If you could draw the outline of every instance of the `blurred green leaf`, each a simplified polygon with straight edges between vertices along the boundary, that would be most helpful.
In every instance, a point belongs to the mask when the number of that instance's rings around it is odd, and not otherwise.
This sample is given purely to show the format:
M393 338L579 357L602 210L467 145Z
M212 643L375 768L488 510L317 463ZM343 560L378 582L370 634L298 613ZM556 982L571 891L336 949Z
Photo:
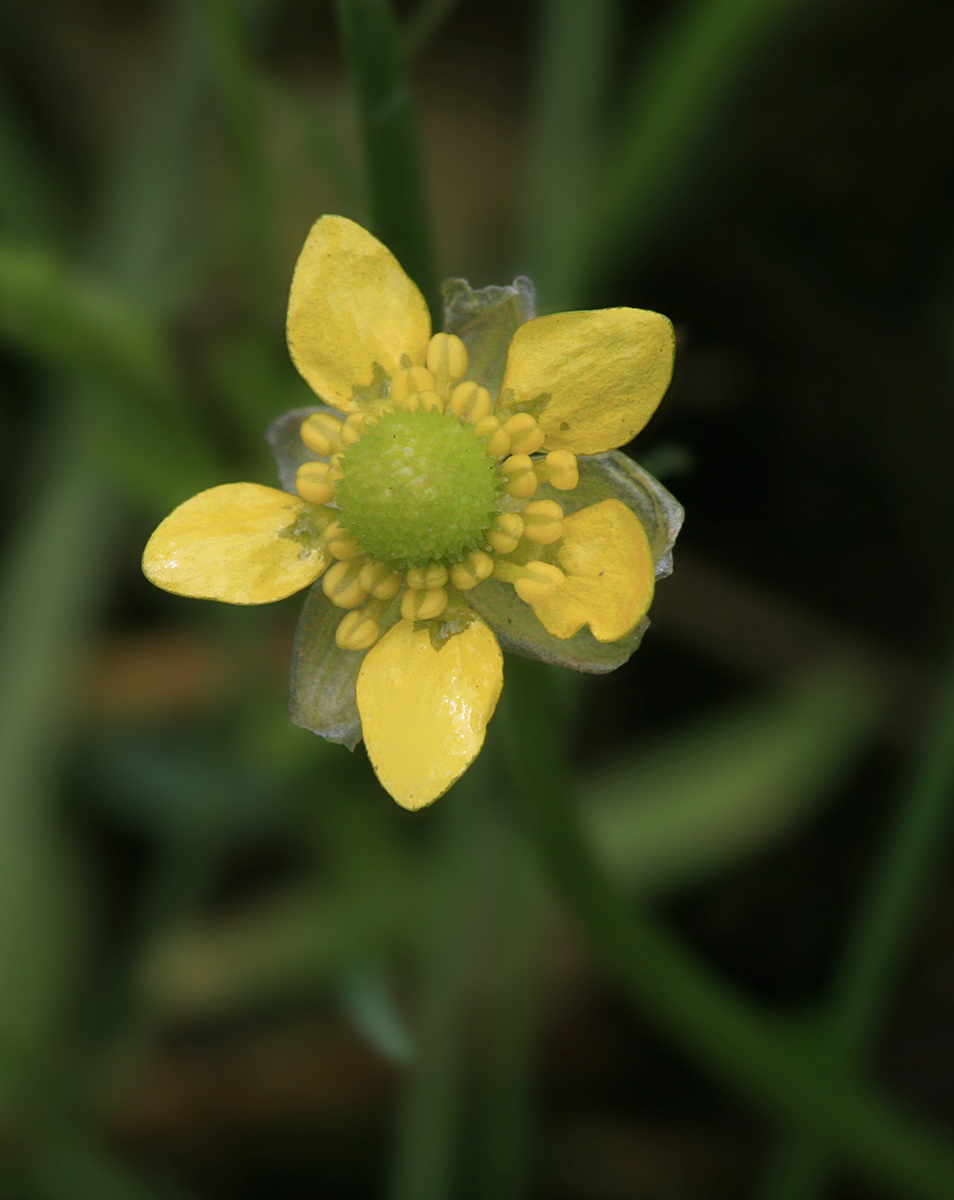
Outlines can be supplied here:
M53 813L61 753L68 733L72 691L87 647L88 625L104 585L104 573L114 527L114 501L90 472L79 429L63 417L54 423L56 438L44 443L39 470L44 481L10 555L0 589L0 835L0 1069L15 1077L20 1066L35 1068L40 1058L57 1054L62 1021L70 1004L78 956L83 952L83 892Z
M188 1193L181 1188L144 1172L134 1171L108 1151L83 1138L61 1137L44 1145L42 1152L35 1156L29 1175L29 1195L23 1200L187 1200Z
M62 232L65 216L62 185L57 181L50 163L41 154L36 137L27 128L23 115L5 82L0 79L0 220L4 233L26 240L54 242Z
M375 1049L385 1057L396 1063L405 1064L412 1059L414 1051L412 1036L403 1015L398 1007L391 981L382 961L366 959L343 972L341 984L342 1006L355 1026Z
M654 893L688 885L724 870L770 846L786 835L830 796L871 735L880 711L880 692L874 679L860 667L841 664L820 668L782 692L709 718L692 729L680 732L583 781L584 819L603 865L618 881L643 893Z

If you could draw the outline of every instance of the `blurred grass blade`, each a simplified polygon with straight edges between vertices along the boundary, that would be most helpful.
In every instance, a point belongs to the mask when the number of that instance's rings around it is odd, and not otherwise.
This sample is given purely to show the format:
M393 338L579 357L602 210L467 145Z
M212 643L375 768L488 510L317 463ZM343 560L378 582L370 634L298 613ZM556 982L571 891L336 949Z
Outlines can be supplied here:
M879 1186L890 1186L914 1200L949 1200L954 1193L954 1156L947 1141L874 1089L864 1089L831 1066L810 1044L770 1020L712 972L641 905L630 904L606 879L582 836L571 801L566 760L567 735L550 683L550 674L539 663L514 658L508 661L508 683L501 700L512 778L555 883L582 922L596 949L635 1003L700 1063L751 1099L759 1107L829 1140L842 1157Z
M339 25L360 123L374 233L389 247L424 294L436 326L443 310L436 279L422 164L409 78L400 33L389 0L337 0Z
M406 20L404 28L404 46L407 59L412 59L422 52L457 6L459 0L418 0L417 6Z
M0 589L0 844L0 1065L9 1046L26 1065L41 1053L56 1055L58 1029L71 1001L71 985L82 948L82 917L75 877L51 811L61 753L70 731L70 697L87 647L88 629L101 593L114 527L115 502L93 475L84 449L82 431L71 419L72 404L52 422L56 437L44 440L37 476L44 484L33 492L33 506L19 532Z
M825 8L816 0L682 0L638 67L618 137L618 149L607 172L602 200L591 214L587 268L591 283L607 272L640 260L656 239L661 228L690 197L692 180L706 161L707 139L759 62L783 35L791 32L798 19Z
M954 799L954 665L952 661L945 691L929 740L914 766L893 825L885 835L881 860L876 866L867 896L838 971L824 1028L827 1051L852 1066L864 1066L880 1022L885 1014L913 926L921 910L927 888L936 877L941 857L949 852L948 836ZM782 1138L771 1157L760 1194L764 1200L815 1200L823 1191L833 1170L825 1144L793 1129Z
M403 1065L411 1061L414 1054L413 1038L398 1007L390 980L381 962L365 961L345 971L342 981L342 1006L355 1026L378 1052L390 1060Z
M56 180L52 169L42 156L36 140L28 131L18 106L5 81L0 78L0 224L4 234L19 239L51 243L58 240L65 222L62 185Z
M162 67L148 87L120 153L110 167L94 232L84 260L92 274L109 282L144 308L164 315L175 311L194 293L202 270L208 265L210 240L200 221L199 194L208 177L204 127L200 117L208 85L209 68L194 6L180 2L170 6L170 27L164 31Z
M253 68L247 19L238 0L201 0L210 39L218 93L226 124L237 180L237 201L242 245L253 310L268 315L270 301L274 299L270 220L270 174L258 83Z
M879 690L871 675L848 664L819 668L786 691L714 717L689 730L677 734L582 782L583 816L602 863L617 882L647 894L693 884L759 852L788 833L832 793L869 738L879 714Z
M534 283L542 312L566 310L578 304L587 219L592 209L600 159L601 119L613 30L617 15L617 0L547 0L541 7L543 26L539 43L534 109L531 121L531 144L527 162L521 260Z

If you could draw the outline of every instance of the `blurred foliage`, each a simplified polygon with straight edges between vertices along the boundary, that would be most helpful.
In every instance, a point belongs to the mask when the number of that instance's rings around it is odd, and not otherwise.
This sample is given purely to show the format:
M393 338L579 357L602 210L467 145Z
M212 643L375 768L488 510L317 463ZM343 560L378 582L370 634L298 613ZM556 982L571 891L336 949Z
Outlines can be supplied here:
M412 821L386 801L363 758L316 740L286 721L284 679L291 608L243 614L149 595L129 578L148 524L191 493L237 475L271 481L262 432L274 415L310 400L282 345L284 285L296 246L321 207L371 222L436 304L434 227L410 76L467 1L425 0L411 10L380 0L341 0L316 20L334 46L302 70L277 60L278 29L301 16L280 0L167 0L135 14L149 51L134 58L119 110L97 123L64 100L77 85L58 75L75 18L53 2L0 13L0 326L11 405L4 408L8 546L0 602L0 1191L18 1200L162 1200L207 1194L169 1161L159 1170L123 1150L116 1122L171 1037L208 1036L275 1014L336 1010L379 1056L403 1071L388 1181L370 1184L399 1200L513 1200L539 1193L536 1102L547 1021L575 987L565 962L575 954L569 909L625 993L693 1059L784 1127L762 1183L766 1200L808 1200L828 1186L831 1155L908 1197L954 1195L954 1158L939 1139L859 1080L943 840L954 745L949 701L901 799L827 1010L799 1024L777 1022L694 957L645 903L687 895L767 857L862 775L889 706L878 654L847 638L844 655L802 662L728 706L722 696L636 731L637 713L611 755L581 746L588 713L616 692L513 662L513 687L478 765L434 810ZM786 40L807 40L854 7L795 0L684 0L661 6L546 0L535 8L519 75L531 81L510 265L534 276L545 310L607 301L692 211L728 144L733 107ZM178 699L96 701L90 680L129 619L147 649L146 692L168 653L161 633L190 627L211 655L208 682L194 646L173 663ZM659 472L691 472L701 453L680 440L679 423L646 452ZM636 58L620 64L620 45L638 6ZM493 168L472 160L459 204ZM272 864L236 881L237 864L258 853ZM653 675L644 647L624 679Z

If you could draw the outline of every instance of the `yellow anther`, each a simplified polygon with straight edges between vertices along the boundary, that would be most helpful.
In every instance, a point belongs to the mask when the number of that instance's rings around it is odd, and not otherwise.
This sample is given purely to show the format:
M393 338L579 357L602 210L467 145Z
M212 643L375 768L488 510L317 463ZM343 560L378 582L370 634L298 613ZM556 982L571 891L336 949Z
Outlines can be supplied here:
M353 561L337 561L326 571L322 578L322 588L325 594L336 606L346 609L352 609L361 606L369 596L359 579L361 564Z
M372 601L364 607L350 611L340 622L336 630L335 639L337 645L340 649L359 651L369 649L381 635L380 618L384 605L376 601Z
M494 559L484 551L469 551L462 562L456 564L451 568L450 577L452 584L460 590L468 590L474 587L492 574L494 567Z
M447 568L439 563L430 563L423 567L411 567L406 574L406 583L409 588L416 590L442 587L446 583L448 576Z
M522 512L524 523L524 537L531 542L542 545L551 544L559 540L563 532L563 521L564 513L561 505L552 500L531 501Z
M454 388L450 398L449 408L456 413L459 418L468 420L475 424L484 418L490 415L492 408L492 400L488 390L471 381L465 381Z
M394 571L383 564L371 560L360 569L359 580L368 593L379 600L389 600L394 598L401 589L402 577L399 572Z
M327 527L325 531L326 542L330 552L339 560L350 561L362 556L363 552L361 547L350 535L338 520L334 520Z
M538 465L537 470L541 477L546 479L554 487L560 490L572 490L579 484L579 473L576 455L564 450L556 450L547 454L544 463Z
M557 567L545 562L534 560L522 566L506 562L498 562L495 566L494 577L512 583L518 596L526 602L531 604L547 598L565 581L565 574Z
M526 454L516 454L509 457L499 466L506 480L506 491L512 496L519 499L528 499L535 493L538 483L531 458Z
M482 418L476 422L474 431L477 437L485 438L487 453L496 458L503 458L509 453L510 445L510 438L496 417L489 415Z
M443 587L436 587L423 590L408 589L404 593L401 600L401 616L407 620L427 620L440 616L446 608L448 603L448 596Z
M492 528L488 531L487 539L492 548L502 554L507 554L514 550L523 535L524 525L522 517L516 513L504 512L498 515Z
M528 413L522 412L511 417L504 423L503 428L509 435L511 440L511 453L532 455L541 448L545 440L546 435L533 416Z
M393 378L391 384L391 399L396 404L402 404L409 395L415 395L424 391L433 391L435 387L434 374L425 367L413 367L408 370L399 372Z
M339 481L345 476L341 465L344 455L341 453L336 453L329 459L329 479L333 482Z
M362 427L368 415L364 412L350 413L342 426L341 435L341 440L344 446L350 445L357 441L360 435Z
M403 406L410 411L417 411L418 409L444 411L444 402L435 390L428 390L410 394L403 400Z
M464 377L468 363L468 355L465 345L458 336L439 332L431 338L426 355L427 368L433 373L436 381L436 390L443 396L447 396L452 386Z
M305 462L298 470L296 474L296 489L299 495L309 503L320 504L326 504L334 497L335 491L334 484L329 478L330 464L323 462Z
M327 457L341 448L341 437L342 422L329 413L317 412L311 414L302 424L300 432L303 443L314 453Z

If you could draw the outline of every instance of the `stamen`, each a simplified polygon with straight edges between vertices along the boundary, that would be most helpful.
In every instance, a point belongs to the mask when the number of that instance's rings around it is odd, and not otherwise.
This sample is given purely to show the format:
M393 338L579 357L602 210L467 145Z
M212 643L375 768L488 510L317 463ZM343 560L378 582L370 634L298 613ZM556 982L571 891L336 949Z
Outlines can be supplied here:
M522 517L516 513L502 512L496 517L493 528L487 532L487 540L493 549L502 554L513 552L523 535L524 525Z
M559 490L573 490L579 484L579 473L576 455L564 450L556 450L548 453L544 461L535 463L535 470L541 482L548 482L555 488Z
M348 612L338 625L335 635L335 642L340 649L360 651L369 649L381 635L380 618L387 605L385 601L372 600L362 608Z
M335 562L322 577L322 588L325 594L336 606L346 609L356 608L363 604L368 597L368 593L361 583L359 577L363 563L353 560Z
M407 620L428 620L441 615L447 607L448 597L443 587L435 587L422 590L407 589L404 593L401 600L401 616Z
M500 468L507 481L506 490L512 497L520 499L529 499L536 491L538 483L531 458L526 454L516 454L509 457L501 464Z
M466 381L459 384L453 389L448 406L459 418L468 420L476 425L481 420L490 415L492 408L492 400L488 390L471 381Z
M496 562L494 572L494 577L513 584L518 596L526 602L531 604L547 598L563 583L566 577L558 567L535 559L522 566L507 562Z
M432 562L423 567L411 567L406 574L406 582L408 587L415 590L419 590L442 587L446 583L448 576L447 568L441 563Z
M424 391L432 391L436 388L434 374L425 367L413 367L406 371L398 372L393 378L391 384L391 399L397 405L402 405L409 395L415 395Z
M402 579L400 573L392 570L385 565L375 561L370 561L363 566L359 574L359 581L366 591L379 600L385 601L393 599L401 589Z
M470 551L462 562L454 565L450 571L450 578L453 585L461 590L468 590L474 587L492 574L494 569L494 559L484 551Z
M444 409L444 403L436 391L432 390L409 394L403 402L403 407L412 412L422 409L426 411L433 410L443 413Z
M367 416L365 412L350 413L342 426L341 435L341 439L342 443L345 447L352 444L357 441L360 435Z
M477 437L486 439L486 449L488 454L496 458L502 458L509 453L510 445L510 437L501 426L499 421L495 416L489 415L482 418L476 422L474 432Z
M563 533L563 523L564 513L561 505L552 500L531 501L522 512L525 527L523 537L532 542L541 545L551 544L559 540Z
M531 455L535 453L542 447L546 436L543 430L531 414L523 412L514 415L504 423L503 428L511 437L511 453Z
M330 464L323 462L307 462L300 466L296 474L296 489L299 495L309 503L320 504L326 504L334 497L335 491L334 484L329 478Z
M326 528L325 535L329 551L339 560L350 561L363 555L363 550L357 541L351 537L348 531L342 526L340 521L334 520Z
M437 392L446 398L452 386L464 377L468 363L468 354L465 346L459 336L439 333L432 337L428 346L426 357L427 368L434 374Z
M342 422L329 413L317 412L311 414L303 423L300 430L302 440L309 450L323 457L327 457L341 448L341 436Z

